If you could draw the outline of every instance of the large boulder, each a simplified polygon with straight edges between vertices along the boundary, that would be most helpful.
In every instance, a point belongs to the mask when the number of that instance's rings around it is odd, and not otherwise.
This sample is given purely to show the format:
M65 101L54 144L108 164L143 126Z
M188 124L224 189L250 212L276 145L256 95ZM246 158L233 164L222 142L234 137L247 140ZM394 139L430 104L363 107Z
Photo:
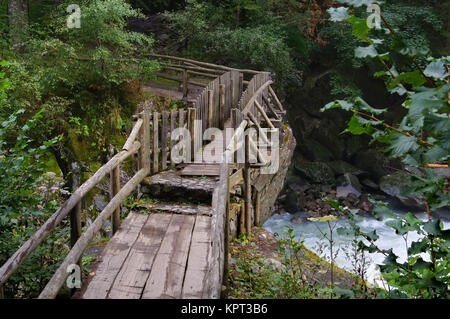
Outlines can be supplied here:
M332 169L337 176L339 175L343 175L346 173L350 173L357 176L365 173L364 171L352 165L347 162L340 160L336 160L338 161L332 161L327 164L332 168Z
M375 181L376 183L382 177L388 174L390 172L386 169L389 167L389 161L382 153L378 151L373 149L368 150L364 151L357 154L354 163L357 167L363 170L368 172Z
M349 173L345 173L345 174L337 180L340 181L340 186L338 186L336 190L336 194L337 198L346 198L351 194L352 194L358 198L360 197L361 193L361 186L358 179L355 175Z
M379 184L380 190L389 195L401 201L404 205L417 208L424 208L424 201L420 198L416 196L406 195L408 196L402 194L402 189L406 186L410 185L411 181L411 174L403 171L399 171L392 174L386 175L381 178Z
M320 162L296 162L294 167L301 175L314 183L325 184L335 184L335 176L333 171L326 163Z

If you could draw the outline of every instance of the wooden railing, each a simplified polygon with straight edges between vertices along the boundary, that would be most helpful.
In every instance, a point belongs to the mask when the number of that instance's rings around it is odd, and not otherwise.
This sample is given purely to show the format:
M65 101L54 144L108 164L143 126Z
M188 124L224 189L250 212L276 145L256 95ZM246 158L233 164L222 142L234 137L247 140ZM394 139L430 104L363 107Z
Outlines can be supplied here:
M250 236L252 218L258 220L258 199L255 204L255 216L251 215L251 197L250 169L269 164L259 151L255 143L248 135L244 136L244 132L247 127L254 127L262 138L268 143L268 139L261 127L260 120L264 120L269 128L275 127L281 120L284 109L270 86L272 82L268 73L249 70L239 70L182 58L154 55L156 57L175 60L183 63L183 71L210 73L217 75L205 88L198 97L193 108L176 110L168 112L151 112L151 105L146 105L141 113L133 118L133 128L121 151L113 157L75 191L69 198L8 260L0 269L0 297L3 286L8 279L26 259L63 220L70 215L71 225L71 244L72 248L38 298L55 298L68 276L67 267L72 264L79 264L83 253L90 241L101 228L107 219L112 217L113 234L120 227L120 205L136 188L139 183L147 176L174 166L173 162L168 158L173 141L171 134L175 128L186 127L191 133L192 144L205 129L211 127L225 128L225 124L229 118L235 131L222 156L219 182L213 193L212 204L212 247L210 257L210 268L207 277L208 297L213 298L220 297L224 268L227 264L227 255L229 216L230 190L238 183L244 182L243 229ZM83 197L104 179L109 173L112 193L110 201L84 233L81 228L81 210ZM121 163L138 152L138 165L136 174L121 188L119 176ZM245 163L229 164L237 151L245 146ZM197 118L203 120L202 132L195 132L194 122ZM243 93L243 74L249 74L253 76ZM277 105L278 111L272 108L270 101ZM267 112L271 112L272 118L267 117ZM196 150L192 147L192 156Z
M258 226L260 217L260 196L256 191L254 205L252 201L251 169L265 166L270 164L260 152L255 142L245 130L252 127L256 129L263 142L270 144L268 138L262 128L261 120L266 123L268 128L275 128L274 122L278 120L277 127L281 122L282 116L285 112L278 98L270 87L271 81L268 73L258 73L251 79L236 108L231 110L231 125L235 131L222 155L222 161L220 165L220 176L218 184L213 193L212 204L213 213L212 218L212 236L213 236L211 253L209 257L211 266L207 278L210 298L220 298L222 291L222 283L227 282L228 248L229 241L230 207L230 198L233 187L241 183L244 187L243 202L241 206L240 227L241 234L251 235L252 221ZM235 162L236 152L244 148L244 163ZM269 98L277 105L277 111L272 107ZM273 118L269 120L266 111L272 112Z
M134 191L136 187L149 173L150 168L149 155L149 111L146 107L139 117L121 151L113 157L90 178L80 186L58 210L23 244L8 260L0 269L0 286L2 286L15 271L48 235L52 233L65 217L71 214L71 240L72 248L49 282L41 293L39 298L54 298L64 283L67 276L67 267L71 264L78 264L89 242L101 228L105 221L113 215L113 233L120 227L120 204ZM84 196L105 178L109 173L112 192L111 200L85 232L81 234L81 203ZM139 155L138 172L121 188L119 180L119 171L121 163L138 151Z

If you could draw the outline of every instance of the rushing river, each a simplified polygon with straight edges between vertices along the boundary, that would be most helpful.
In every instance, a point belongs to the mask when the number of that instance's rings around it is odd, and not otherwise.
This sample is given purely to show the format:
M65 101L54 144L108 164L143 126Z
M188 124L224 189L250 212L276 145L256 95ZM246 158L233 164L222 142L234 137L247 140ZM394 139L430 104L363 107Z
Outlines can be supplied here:
M286 213L281 215L277 214L268 219L263 226L266 230L280 235L284 235L285 226L292 227L297 241L304 241L304 245L309 249L322 257L328 256L329 252L326 240L321 233L329 234L328 223L320 222L312 222L308 221L301 224L294 224L290 222L291 218L296 215ZM358 223L362 231L370 231L375 230L379 237L376 243L378 247L385 249L393 248L393 252L399 257L398 262L406 260L406 244L404 239L400 236L395 234L394 230L384 224L386 220L380 221L370 217L364 217ZM339 248L338 254L335 260L336 265L353 273L352 258L348 256L352 252L351 245L354 238L347 236L342 236L337 234L336 230L341 227L349 227L347 219L339 219L331 224L337 223L333 235L333 239L335 243L334 251ZM379 253L374 253L370 254L366 253L368 261L367 266L366 280L370 283L381 286L379 271L376 264L381 264L384 259L383 255ZM407 239L408 245L419 238L419 234L410 232ZM450 219L440 217L446 229L450 228ZM426 220L426 212L416 212L415 215L422 220ZM396 209L396 213L404 214L404 211ZM429 260L428 256L421 256L425 259Z

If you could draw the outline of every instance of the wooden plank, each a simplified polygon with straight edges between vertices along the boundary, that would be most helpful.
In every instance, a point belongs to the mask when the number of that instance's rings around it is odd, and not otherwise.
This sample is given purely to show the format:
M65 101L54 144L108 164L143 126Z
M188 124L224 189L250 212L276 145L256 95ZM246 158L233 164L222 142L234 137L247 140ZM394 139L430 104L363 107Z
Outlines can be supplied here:
M180 298L182 293L183 280L186 268L187 260L192 233L195 221L195 216L178 215L174 215L168 227L166 235L163 240L159 251L156 257L148 280L145 286L142 299L173 298Z
M225 105L226 103L225 98L226 100L225 84L220 84L220 98L219 111L220 117L219 126L222 130L224 128L225 118Z
M102 211L95 220L83 234L76 243L74 247L70 251L64 260L59 266L56 271L39 296L39 299L45 299L56 298L59 291L64 284L68 276L67 269L70 265L76 263L81 258L84 251L88 246L90 241L101 228L105 222L110 218L114 210L135 190L137 186L149 173L148 167L140 170L129 180L119 192L108 204Z
M214 95L214 91L212 90L208 90L208 117L207 128L214 127L214 121L213 123L214 115L214 100L213 102Z
M220 165L218 164L190 164L183 168L183 169L180 174L180 175L187 176L219 176L220 170Z
M159 113L154 111L153 116L153 174L155 174L159 172L159 154L158 147L159 149L158 143L159 145Z
M168 125L168 121L169 113L167 112L162 112L162 124L161 145L161 165L163 171L167 168L167 145Z
M119 272L131 248L138 237L141 230L149 216L135 213L130 213L123 223L120 229L113 237L107 245L100 256L99 263L94 276L90 282L82 298L87 299L105 299L112 285L114 280Z
M208 259L211 247L211 218L204 216L197 216L192 236L189 253L188 263L186 269L181 298L185 299L202 298L207 298L205 291L205 282L208 269L209 266Z
M157 254L172 217L170 214L150 214L137 239L131 249L126 260L117 276L107 298L114 299L140 299L151 270L155 258Z
M192 204L194 205L187 205L167 203L147 203L143 204L140 204L136 207L142 208L146 208L151 211L158 211L169 212L173 214L195 215L199 215L212 216L212 210L210 206L198 205Z
M231 188L234 186L243 182L243 170L242 168L240 169L230 176L229 180L230 188Z

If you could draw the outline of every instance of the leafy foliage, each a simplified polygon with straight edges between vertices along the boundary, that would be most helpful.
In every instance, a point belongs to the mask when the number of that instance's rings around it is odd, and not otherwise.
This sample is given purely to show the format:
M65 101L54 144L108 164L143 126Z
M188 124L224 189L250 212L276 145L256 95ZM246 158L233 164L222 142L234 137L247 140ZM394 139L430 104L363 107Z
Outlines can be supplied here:
M369 47L355 49L355 58L376 57L385 69L376 75L385 77L387 89L393 94L398 94L404 97L403 107L407 113L397 125L387 123L380 117L386 110L372 108L360 96L349 101L338 100L327 104L322 111L338 107L354 113L345 132L356 134L366 134L372 137L372 142L377 141L387 144L386 151L387 155L393 158L399 158L406 165L416 167L420 173L413 174L410 185L403 191L403 195L417 195L424 199L429 219L425 223L411 214L400 217L391 212L384 203L375 202L377 217L387 216L391 219L385 223L392 228L407 241L408 232L416 232L422 235L420 240L413 242L408 251L407 261L403 263L397 261L397 256L390 250L383 250L374 243L378 237L375 232L363 233L355 223L354 212L344 209L352 222L353 230L364 237L371 245L360 242L361 248L370 252L379 251L387 257L380 267L382 274L389 286L397 288L396 292L391 292L387 297L406 296L412 298L447 298L449 289L449 230L443 230L441 221L432 217L433 210L450 204L449 187L449 180L438 176L434 170L428 167L430 163L447 162L449 157L450 149L448 141L450 126L448 95L450 84L445 80L448 76L444 62L446 58L436 59L426 55L427 51L413 49L410 43L385 20L383 30L392 38L388 48L383 44L389 41L380 41L372 36L379 31L363 27L360 18L352 16L344 20L352 24L355 36L369 44ZM396 63L396 56L406 55L412 62L408 65Z

